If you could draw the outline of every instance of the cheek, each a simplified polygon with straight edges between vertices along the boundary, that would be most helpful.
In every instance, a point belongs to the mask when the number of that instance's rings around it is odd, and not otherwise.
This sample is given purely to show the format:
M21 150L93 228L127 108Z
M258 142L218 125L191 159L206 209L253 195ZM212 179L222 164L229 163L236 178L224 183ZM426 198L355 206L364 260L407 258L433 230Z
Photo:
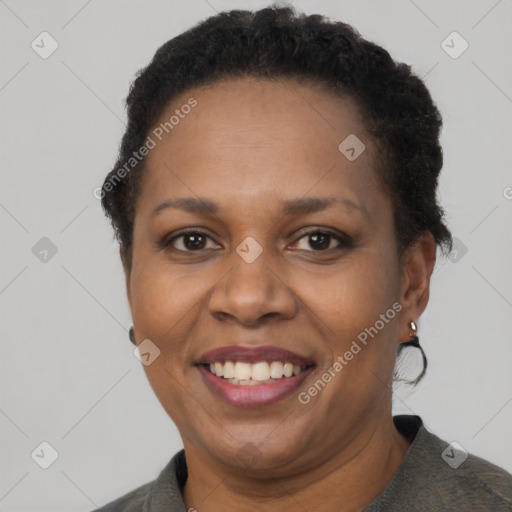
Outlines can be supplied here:
M194 281L189 279L185 280L174 271L154 265L147 265L137 277L132 280L133 300L133 312L141 324L158 325L164 323L170 328L177 319L186 315L187 311L192 307L197 296L197 291L194 290Z
M182 424L183 418L195 418L198 414L198 402L191 399L191 393L185 391L187 387L186 374L191 368L184 368L183 361L191 361L192 357L190 353L194 329L198 326L197 318L208 292L208 285L213 278L206 272L191 274L191 270L172 268L168 265L156 262L148 257L139 259L140 263L132 272L131 279L132 301L132 316L139 338L152 340L158 347L161 352L152 364L143 367L150 386L166 412L180 428L187 428Z
M139 337L143 336L152 340L157 344L162 352L162 361L170 358L185 357L190 345L181 342L187 335L196 323L199 313L205 306L205 301L212 286L218 278L218 274L212 268L199 270L191 265L177 268L147 257L141 258L141 262L132 272L131 279L132 307L132 315L134 323L137 327Z
M335 339L340 349L348 342L366 328L374 324L392 305L397 298L397 279L390 260L386 257L375 252L369 250L360 252L353 257L349 256L345 261L330 272L323 271L306 277L297 276L294 288L304 304L321 320L330 339Z
M375 407L382 406L382 396L386 391L391 378L396 356L396 341L398 334L398 315L396 310L399 297L396 267L396 262L392 258L376 251L368 250L359 254L345 270L337 272L327 279L311 280L308 290L310 304L315 304L315 310L327 327L325 340L328 344L329 357L324 372L337 361L336 377L327 391L331 398L327 401L334 411L338 409L347 414L364 404L371 404ZM355 400L349 403L338 399L341 395L353 397Z

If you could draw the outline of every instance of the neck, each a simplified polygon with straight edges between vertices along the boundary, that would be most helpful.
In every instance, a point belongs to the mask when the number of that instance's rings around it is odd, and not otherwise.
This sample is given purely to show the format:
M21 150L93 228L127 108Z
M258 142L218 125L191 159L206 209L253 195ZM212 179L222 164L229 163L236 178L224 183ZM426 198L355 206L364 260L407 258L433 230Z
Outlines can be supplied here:
M349 445L339 452L317 461L308 467L285 476L263 476L224 465L186 442L185 447L189 475L184 490L184 497L187 508L204 512L257 510L263 512L279 510L285 512L299 509L344 512L359 511L365 508L385 489L405 458L410 442L397 431L390 415L386 421L376 422L371 430L360 433Z

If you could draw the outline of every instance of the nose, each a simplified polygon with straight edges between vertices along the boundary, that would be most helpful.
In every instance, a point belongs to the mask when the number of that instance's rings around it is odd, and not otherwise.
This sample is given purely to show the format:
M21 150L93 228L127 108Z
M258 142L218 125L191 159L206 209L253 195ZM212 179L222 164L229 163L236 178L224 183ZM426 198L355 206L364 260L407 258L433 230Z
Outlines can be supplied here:
M237 253L233 253L233 265L222 280L215 287L210 296L209 306L210 312L216 319L224 321L229 320L235 321L246 326L254 326L271 320L288 319L293 318L297 310L297 302L291 289L286 285L285 280L271 260L271 256L265 249L256 260L250 263L243 260Z

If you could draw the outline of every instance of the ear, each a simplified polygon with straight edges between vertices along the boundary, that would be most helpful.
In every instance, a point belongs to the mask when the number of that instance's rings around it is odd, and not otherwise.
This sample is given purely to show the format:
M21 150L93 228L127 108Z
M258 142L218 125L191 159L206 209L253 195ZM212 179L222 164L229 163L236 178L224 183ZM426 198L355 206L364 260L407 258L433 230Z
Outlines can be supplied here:
M436 244L431 231L425 231L418 238L406 251L402 259L401 284L401 298L400 302L403 307L401 314L401 324L399 330L399 342L406 342L411 340L409 324L410 320L417 321L427 306L429 298L430 284L430 279L434 267L436 256Z
M125 277L125 284L128 301L131 310L132 301L131 294L131 288L130 284L131 280L131 267L130 263L126 260L125 255L120 247L119 251Z

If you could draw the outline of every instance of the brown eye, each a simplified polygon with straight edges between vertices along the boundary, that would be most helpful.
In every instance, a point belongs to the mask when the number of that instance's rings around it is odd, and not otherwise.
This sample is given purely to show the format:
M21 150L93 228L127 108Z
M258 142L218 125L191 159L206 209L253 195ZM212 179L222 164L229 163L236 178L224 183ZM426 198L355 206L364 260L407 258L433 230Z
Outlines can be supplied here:
M183 236L183 244L188 250L203 249L206 244L206 238L200 234L191 233Z
M175 251L190 252L197 252L209 248L207 246L208 240L212 239L204 233L197 231L190 231L178 235L174 237L165 244L167 246L171 246Z
M321 233L309 235L309 239L308 241L310 245L313 249L323 250L328 249L332 238L332 235Z
M330 249L338 249L350 246L349 245L348 237L339 234L321 230L316 230L314 231L310 231L304 234L296 243L298 249L307 250L312 250L316 252L326 251Z

